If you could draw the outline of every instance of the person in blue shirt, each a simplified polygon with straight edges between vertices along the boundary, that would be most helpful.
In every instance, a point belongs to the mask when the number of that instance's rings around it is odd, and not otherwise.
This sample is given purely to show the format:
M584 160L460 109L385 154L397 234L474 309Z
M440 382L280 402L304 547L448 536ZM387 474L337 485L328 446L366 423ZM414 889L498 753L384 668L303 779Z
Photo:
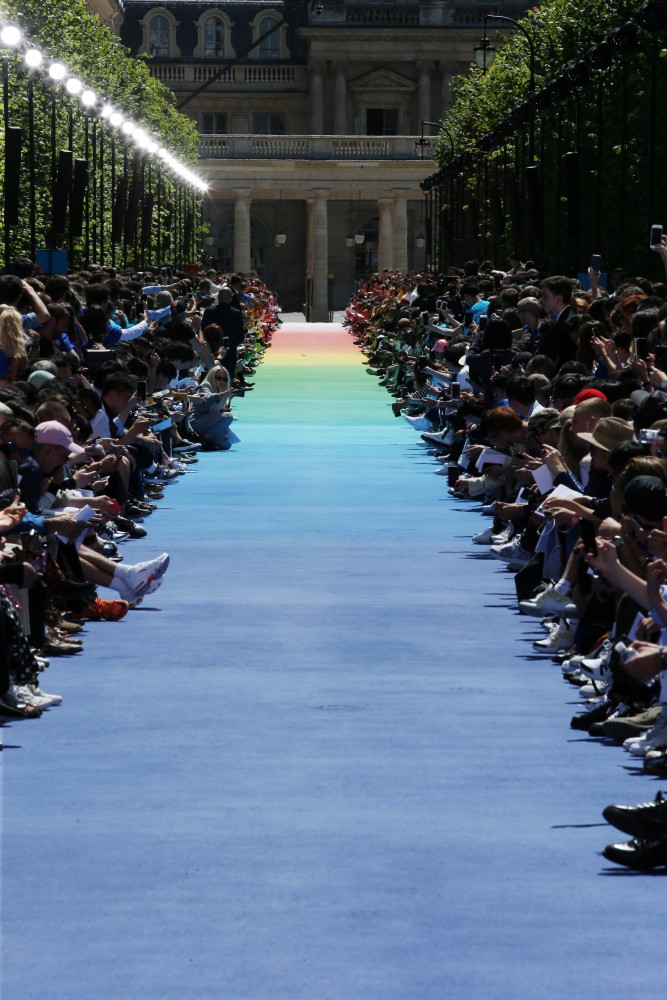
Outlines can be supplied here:
M465 282L461 288L461 292L465 307L465 311L472 314L472 323L478 326L479 317L487 315L488 309L490 304L488 300L483 299L478 286L471 282Z

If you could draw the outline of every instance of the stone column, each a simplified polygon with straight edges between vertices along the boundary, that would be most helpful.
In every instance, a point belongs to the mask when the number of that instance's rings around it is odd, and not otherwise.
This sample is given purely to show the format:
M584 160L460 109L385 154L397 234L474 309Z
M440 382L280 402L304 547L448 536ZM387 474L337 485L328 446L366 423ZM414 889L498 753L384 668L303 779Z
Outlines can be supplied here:
M393 268L393 251L394 247L393 232L393 198L378 198L379 217L378 262L378 270L381 271L387 268Z
M348 130L347 119L347 91L346 64L341 62L336 62L334 66L335 77L334 133L337 135L346 135Z
M234 215L234 245L233 262L234 272L248 273L251 268L250 212L250 189L234 189L235 198Z
M432 63L421 63L418 65L419 75L418 97L419 117L418 127L421 128L421 121L431 121L431 75Z
M407 208L407 198L403 192L399 193L397 191L394 212L394 244L393 267L402 272L407 272L408 268L408 249L407 245L408 231Z
M307 228L306 226L307 242L306 261L307 273L312 276L314 264L314 199L311 197L307 199Z
M446 109L452 104L450 91L452 74L447 64L441 63L441 102L439 119L444 119Z
M312 274L313 280L313 297L312 320L316 322L328 322L328 203L327 199L328 189L314 189L312 254L313 264Z
M311 134L316 135L323 135L323 64L319 62L312 63L311 72L310 114L311 124Z

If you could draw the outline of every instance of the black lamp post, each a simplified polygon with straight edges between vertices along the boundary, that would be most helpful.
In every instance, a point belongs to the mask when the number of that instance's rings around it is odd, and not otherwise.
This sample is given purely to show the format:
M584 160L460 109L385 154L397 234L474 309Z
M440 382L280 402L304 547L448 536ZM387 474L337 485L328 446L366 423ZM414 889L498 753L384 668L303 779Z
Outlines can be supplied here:
M449 141L451 146L451 156L454 157L454 141L450 132L439 123L427 121L421 121L421 138L415 142L415 150L423 161L425 153L429 148L431 144L430 138L424 136L424 126L432 126L445 134Z
M530 67L529 94L535 92L535 52L533 40L521 23L508 16L496 14L489 14L484 16L484 36L474 50L476 64L484 72L491 68L495 57L496 50L488 37L487 26L488 20L501 20L512 24L521 31L528 43L530 52ZM534 158L534 120L531 115L529 138L529 160L532 165Z

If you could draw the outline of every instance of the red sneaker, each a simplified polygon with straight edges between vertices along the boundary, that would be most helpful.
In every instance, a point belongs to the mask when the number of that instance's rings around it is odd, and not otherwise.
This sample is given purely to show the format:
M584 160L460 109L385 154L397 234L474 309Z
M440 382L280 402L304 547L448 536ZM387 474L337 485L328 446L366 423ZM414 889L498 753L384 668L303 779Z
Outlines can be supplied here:
M128 602L123 600L103 600L96 596L78 615L80 618L92 621L118 621L125 617L131 607Z

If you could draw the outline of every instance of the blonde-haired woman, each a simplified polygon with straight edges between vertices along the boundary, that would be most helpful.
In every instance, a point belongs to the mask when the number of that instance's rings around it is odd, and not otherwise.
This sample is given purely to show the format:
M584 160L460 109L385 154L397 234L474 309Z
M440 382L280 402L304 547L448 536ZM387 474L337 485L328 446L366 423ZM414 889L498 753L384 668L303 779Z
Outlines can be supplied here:
M233 417L230 410L231 386L229 374L226 368L216 364L207 374L199 386L197 392L190 397L193 413L190 421L193 429L207 447L213 450L227 450L232 446L228 436Z
M16 381L21 361L26 359L26 345L23 331L21 314L13 307L6 305L0 305L0 385Z

